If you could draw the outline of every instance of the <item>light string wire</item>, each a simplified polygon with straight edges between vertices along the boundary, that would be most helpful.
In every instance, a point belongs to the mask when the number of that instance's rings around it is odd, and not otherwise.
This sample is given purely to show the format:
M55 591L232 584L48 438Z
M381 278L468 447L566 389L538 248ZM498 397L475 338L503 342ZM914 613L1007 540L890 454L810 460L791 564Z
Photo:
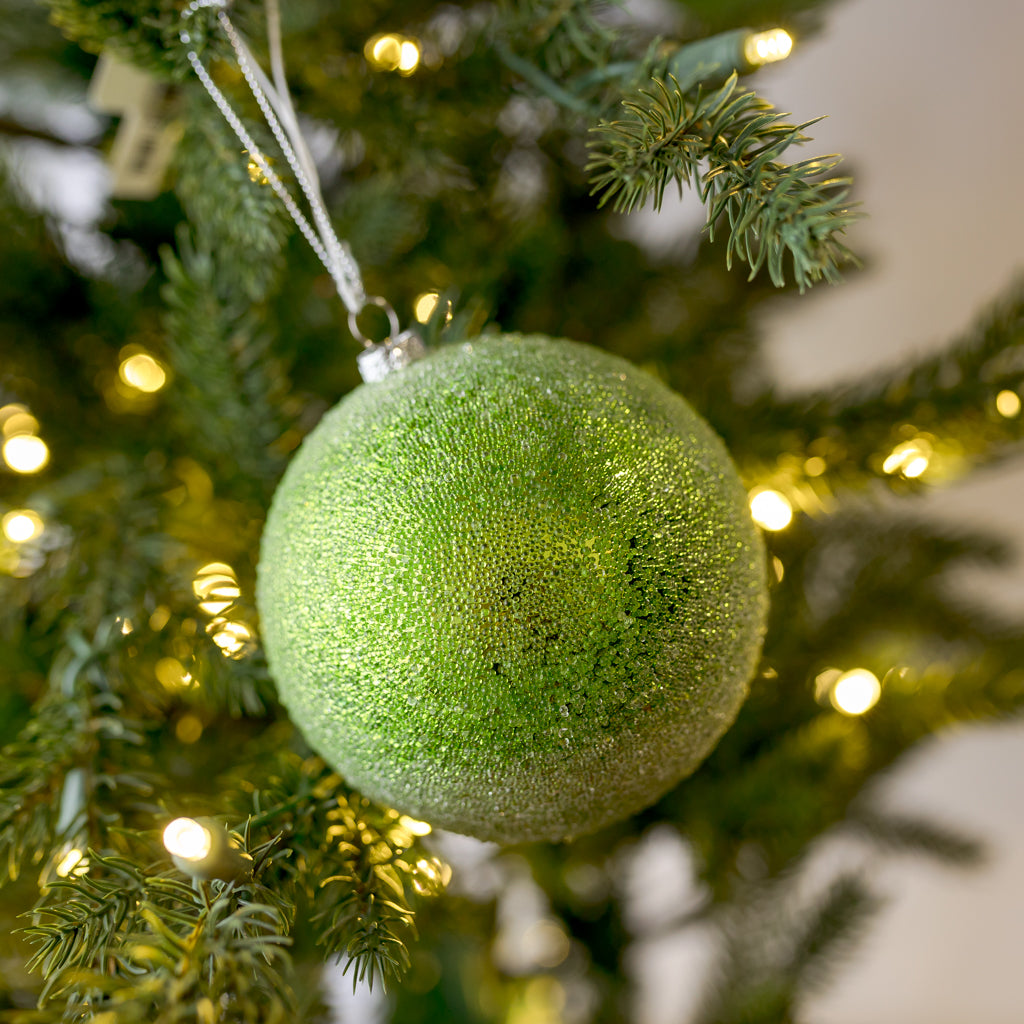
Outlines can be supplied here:
M301 132L285 80L278 0L266 0L267 28L273 84L267 77L224 10L225 0L192 0L182 16L187 18L203 8L218 8L217 19L234 52L239 67L312 212L314 227L303 213L223 93L214 82L195 49L188 49L186 56L197 77L218 108L330 275L349 314L349 327L355 337L369 348L373 343L360 332L355 320L368 303L381 307L388 316L391 339L400 332L397 317L389 303L381 297L366 295L359 268L347 244L338 239L331 225L322 197L316 168ZM179 37L188 46L192 36L183 29Z

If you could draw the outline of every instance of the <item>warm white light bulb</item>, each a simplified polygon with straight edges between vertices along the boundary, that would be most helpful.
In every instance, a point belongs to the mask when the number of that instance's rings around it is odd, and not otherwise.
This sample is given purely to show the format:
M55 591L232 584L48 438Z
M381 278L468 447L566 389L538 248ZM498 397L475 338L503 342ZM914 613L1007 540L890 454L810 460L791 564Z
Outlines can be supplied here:
M178 818L167 825L163 834L163 844L169 853L186 861L199 862L208 857L212 848L212 836L209 830L192 818Z
M43 532L44 526L42 519L34 511L23 509L9 512L2 518L2 529L6 538L13 543L24 543L37 537Z
M427 323L435 310L439 301L439 294L435 291L429 291L423 293L416 297L413 307L415 319L421 323Z
M367 43L364 53L368 60L379 70L393 71L399 67L402 56L402 40L391 33L372 37Z
M72 848L66 852L55 868L55 873L63 879L73 874L77 877L85 873L88 869L88 863L83 850L76 848Z
M766 489L755 492L750 499L750 509L752 517L757 524L768 531L780 531L789 525L793 517L792 507L788 499L778 491Z
M880 698L881 684L878 678L867 669L857 668L844 673L834 682L830 697L834 707L843 713L852 716L861 715L874 706Z
M1020 414L1022 406L1021 398L1014 390L1002 390L996 396L995 403L997 412L1002 416L1006 418L1014 418Z
M49 460L49 449L43 440L37 436L29 434L20 434L9 437L5 442L2 449L3 458L9 468L19 473L28 474L37 472L43 468Z
M421 54L419 46L413 41L406 39L401 43L398 70L402 73L407 75L412 73L416 69L420 62Z
M432 826L428 823L414 819L404 815L399 818L399 825L415 836L424 836L430 834L432 830Z
M793 47L793 39L787 31L781 28L775 28L767 31L753 34L746 38L744 45L744 55L748 63L757 66L783 60L789 56Z
M144 393L155 393L166 385L167 376L165 371L158 361L150 355L145 353L136 353L126 358L120 363L118 371L123 382L133 388Z

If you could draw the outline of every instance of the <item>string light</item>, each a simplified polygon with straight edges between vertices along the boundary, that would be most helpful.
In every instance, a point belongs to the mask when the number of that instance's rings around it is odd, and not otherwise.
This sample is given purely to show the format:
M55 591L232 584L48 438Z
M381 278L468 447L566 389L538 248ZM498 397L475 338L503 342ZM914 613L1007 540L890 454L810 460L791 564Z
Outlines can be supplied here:
M858 716L871 709L879 700L881 692L881 683L873 673L863 668L855 668L839 675L831 685L830 700L836 709L849 716Z
M804 461L804 471L807 476L812 477L817 477L822 475L827 469L827 464L825 459L820 456L811 456Z
M2 518L2 529L6 538L13 543L24 543L34 539L42 534L44 527L41 517L33 511L26 509L10 511Z
M87 873L89 866L89 861L82 849L76 848L68 849L54 869L58 877L65 878L70 876L79 877Z
M388 33L374 36L365 43L364 55L370 64L377 70L392 72L396 71L405 76L411 75L420 64L422 54L419 44L414 40L396 34Z
M424 324L429 321L437 306L440 298L439 293L435 291L429 291L423 293L416 297L413 304L414 315L417 321Z
M240 597L241 592L234 569L225 562L212 562L204 565L198 569L193 580L193 590L200 603L200 608L207 614L214 616L222 614Z
M16 434L5 441L2 449L3 459L11 470L23 474L30 474L40 471L49 462L49 449L43 440L37 436L30 434Z
M202 721L196 715L189 713L182 716L175 725L175 736L182 743L188 745L194 744L201 738L204 728Z
M185 861L199 863L209 856L213 847L213 836L210 830L194 819L182 817L174 820L165 827L163 834L163 843L167 851L174 857Z
M793 516L793 509L789 501L784 495L777 491L769 489L759 489L752 493L750 499L750 509L752 517L757 524L768 531L776 532L784 529L791 523Z
M223 655L237 660L244 656L251 649L254 639L252 630L242 622L229 620L222 617L217 617L208 624L207 631L216 645L220 648Z
M767 31L753 34L747 37L744 43L744 55L748 63L754 66L759 66L784 60L789 56L793 48L793 39L787 31L781 28L774 28Z
M428 822L419 821L403 814L398 820L398 824L403 828L415 836L424 836L430 834L432 830L432 826Z
M415 866L416 870L412 877L413 886L420 895L435 895L444 890L451 880L452 871L451 866L435 857L418 860Z
M932 455L932 445L925 437L917 437L911 440L897 444L883 462L882 468L884 473L888 475L898 474L905 478L912 479L920 477L928 468Z
M162 365L149 353L138 351L124 356L119 365L118 374L123 383L136 390L146 394L156 393L164 387L167 381L167 374Z
M400 57L398 65L398 70L401 74L408 75L412 74L419 65L421 57L421 52L417 43L407 39L402 42L400 50Z
M251 856L234 846L225 828L211 819L196 820L192 818L182 817L171 822L164 828L163 843L177 868L194 879L233 881L249 873L252 865Z
M1022 405L1020 397L1014 390L1002 390L996 395L995 402L996 409L999 414L1005 418L1009 419L1017 417L1021 411Z
M10 437L22 434L37 434L39 427L39 421L22 405L13 404L0 408L0 418L4 437Z
M247 161L247 171L250 181L255 184L264 185L270 185L270 180L255 157L250 154ZM273 166L275 162L271 157L263 156L262 158L268 166Z
M177 658L167 657L158 660L154 668L154 674L163 687L171 692L175 692L192 687L194 681L193 677Z

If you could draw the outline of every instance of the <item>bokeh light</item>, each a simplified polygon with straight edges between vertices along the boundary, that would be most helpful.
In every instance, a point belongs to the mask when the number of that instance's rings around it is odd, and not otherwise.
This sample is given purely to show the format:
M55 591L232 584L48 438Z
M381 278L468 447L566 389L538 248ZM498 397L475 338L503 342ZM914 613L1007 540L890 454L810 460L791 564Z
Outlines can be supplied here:
M14 471L23 474L31 474L39 471L45 467L49 460L49 449L43 440L37 436L30 434L16 434L5 441L2 450L3 458L8 467Z
M16 405L8 405L1 411L7 414L0 417L2 424L2 429L4 437L10 437L27 434L36 434L39 429L39 421L27 411L24 406Z
M423 54L417 41L394 33L378 34L368 40L364 48L364 56L375 70L394 72L404 75L412 75L419 65Z
M204 730L203 723L199 717L191 713L187 713L178 720L175 726L175 736L182 743L188 745L196 743L201 737Z
M440 298L439 293L435 291L429 291L420 294L414 301L413 306L414 315L417 321L424 324L429 321L437 306Z
M842 713L852 716L860 715L871 709L879 700L881 693L881 683L875 674L865 668L856 668L843 673L833 682L830 697L833 706Z
M996 395L995 402L996 409L999 414L1005 418L1015 418L1020 414L1022 405L1020 396L1014 390L1002 390Z
M406 39L401 43L398 67L399 72L405 74L412 74L419 65L421 55L419 46L414 41Z
M34 539L42 534L44 527L43 521L39 515L32 510L21 509L11 511L5 514L2 520L2 528L5 538L14 543L24 543Z
M199 568L193 580L193 590L200 603L200 608L207 614L213 616L222 615L240 596L241 592L234 569L229 564L222 562L210 562Z
M775 532L784 529L791 523L793 516L792 506L787 498L779 492L771 489L761 489L752 493L750 499L750 509L752 517L757 524L767 530Z
M897 444L883 462L882 468L884 473L888 475L898 474L909 479L918 478L928 469L933 451L930 441L923 437L918 437L911 440Z
M415 836L424 836L431 833L432 827L429 823L417 820L405 815L401 815L398 820L398 824L403 828Z
M254 637L252 630L242 622L229 620L219 617L209 623L207 630L213 641L220 649L223 655L237 660L245 655L253 647Z
M188 672L184 666L178 659L171 657L166 657L158 660L154 668L154 673L157 679L164 688L173 693L181 690L190 688L194 682L192 674Z
M119 365L118 374L121 379L126 385L146 394L156 393L164 387L167 381L167 374L162 365L151 354L136 351L122 359Z

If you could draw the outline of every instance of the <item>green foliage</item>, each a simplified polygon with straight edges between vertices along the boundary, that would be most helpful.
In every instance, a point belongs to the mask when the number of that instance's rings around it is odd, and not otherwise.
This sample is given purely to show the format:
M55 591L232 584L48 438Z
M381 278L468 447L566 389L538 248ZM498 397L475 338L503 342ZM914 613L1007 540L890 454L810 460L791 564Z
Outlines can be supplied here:
M790 1024L797 1019L799 997L820 983L858 937L877 904L860 876L849 874L837 877L810 905L797 907L783 885L763 887L757 905L733 915L724 926L724 939L729 948L725 971L715 981L696 1020L703 1024Z
M167 346L171 367L180 379L176 411L180 432L195 439L194 452L207 460L215 469L238 466L243 478L257 481L265 487L278 474L282 462L269 447L283 431L275 406L282 378L267 372L273 369L268 335L261 335L258 322L238 298L225 302L220 289L220 260L208 251L196 250L182 232L178 256L167 250L164 255Z
M818 280L838 281L838 265L853 256L838 238L855 218L847 202L850 178L820 178L837 166L838 158L819 158L786 165L777 160L790 145L808 140L803 132L813 121L795 127L782 123L772 107L754 93L738 89L735 73L720 89L688 98L673 84L656 81L656 92L642 92L643 102L628 100L622 103L632 118L598 124L589 167L594 193L602 192L601 205L611 201L615 210L630 212L651 198L658 209L670 184L699 184L711 238L721 221L728 225L727 264L735 257L750 266L750 280L765 265L772 282L781 287L785 281L787 255L792 261L792 274L801 291Z
M829 465L824 481L839 489L877 478L883 461L897 443L922 435L929 440L946 479L954 479L977 464L1008 459L1019 453L1024 427L1021 417L998 415L994 399L1001 390L1018 388L1024 363L1024 281L1017 279L977 318L976 323L936 355L880 373L831 393L787 402L768 392L749 409L751 455L759 459L770 453L758 442L758 424L770 421L788 434L792 448L808 451L817 440ZM914 492L921 484L890 473L887 481L900 493Z
M308 751L282 714L255 638L235 657L224 657L191 584L200 564L224 560L236 569L240 593L224 614L256 634L252 587L265 503L286 458L326 407L358 381L335 301L267 189L248 181L245 157L192 79L179 37L182 4L165 0L51 0L56 31L30 6L11 0L0 78L10 96L15 70L53 95L83 94L95 53L106 46L178 85L183 128L169 194L152 203L115 202L90 237L113 255L104 267L77 261L56 218L33 209L5 168L0 179L0 401L28 404L53 454L49 468L34 477L0 477L0 512L31 507L46 521L42 539L0 546L0 804L0 1015L27 1024L325 1020L318 992L323 961L340 957L353 977L393 990L385 1012L395 1024L447 1020L487 1024L516 1016L545 985L589 992L595 1024L619 1022L632 992L623 953L636 937L624 921L620 868L652 825L677 830L693 857L704 895L687 918L722 933L721 990L705 1006L707 1022L791 1021L864 931L874 900L863 879L843 876L808 899L801 883L809 849L835 833L880 857L929 855L966 868L980 860L980 844L948 825L879 809L865 794L918 741L951 724L1014 714L1024 701L1024 631L1008 610L981 609L948 584L962 565L1004 562L1005 545L921 519L912 500L919 491L1021 453L1022 419L997 413L993 396L1020 388L1024 335L1020 284L943 354L827 395L782 399L764 383L755 326L777 276L831 279L847 252L837 239L851 219L845 178L821 183L830 161L782 162L809 126L789 127L753 92L691 74L638 98L637 84L682 69L714 32L785 19L811 27L821 6L806 0L694 0L682 5L685 46L674 48L610 20L597 2L540 0L491 6L304 1L284 4L287 58L300 109L334 145L323 174L330 213L354 246L371 289L390 296L407 321L413 298L431 287L455 301L455 336L476 334L486 323L591 341L646 366L684 393L724 434L748 482L780 487L808 512L767 542L782 568L763 665L741 716L700 772L651 810L571 844L486 853L458 895L432 900L447 872L399 814L367 803ZM655 257L610 233L583 174L582 131L626 97L633 112L602 128L594 154L607 205L633 205L679 181L701 191L715 236L696 253ZM497 958L511 866L529 864L547 913L572 940L565 961L513 978ZM161 826L178 814L213 815L254 859L251 878L190 885L158 845ZM815 684L823 669L867 665L884 681L879 704L859 719L838 714ZM387 30L416 36L443 58L408 77L372 70L362 56L366 39ZM194 44L248 122L254 116L207 10L190 20ZM171 371L166 389L145 399L116 389L123 346L151 350ZM893 446L920 436L932 446L929 472L916 481L881 469ZM7 145L48 134L14 109L0 127ZM239 1L231 15L259 50L261 5ZM70 844L89 853L89 873L60 878L54 870ZM751 285L724 270L730 258L769 269Z
M82 700L50 699L36 709L32 719L15 742L4 747L0 753L3 759L0 769L0 856L3 866L0 882L17 879L23 870L38 863L56 846L60 809L61 785L67 772L71 770L88 747L89 739L86 731L87 709Z
M48 885L25 933L38 947L33 963L47 978L40 1006L61 1005L63 1021L171 1022L178 1021L284 1022L295 1019L295 1001L287 952L287 925L274 895L257 885L192 887L166 874L147 874L128 860L91 854L89 875Z
M169 0L47 0L53 23L68 37L90 52L97 53L108 47L124 60L164 76L182 78L191 73L179 38L183 29L182 4ZM191 45L202 53L211 42L216 49L219 37L215 29L215 9L198 10L188 21ZM223 52L226 48L221 41L219 49Z

